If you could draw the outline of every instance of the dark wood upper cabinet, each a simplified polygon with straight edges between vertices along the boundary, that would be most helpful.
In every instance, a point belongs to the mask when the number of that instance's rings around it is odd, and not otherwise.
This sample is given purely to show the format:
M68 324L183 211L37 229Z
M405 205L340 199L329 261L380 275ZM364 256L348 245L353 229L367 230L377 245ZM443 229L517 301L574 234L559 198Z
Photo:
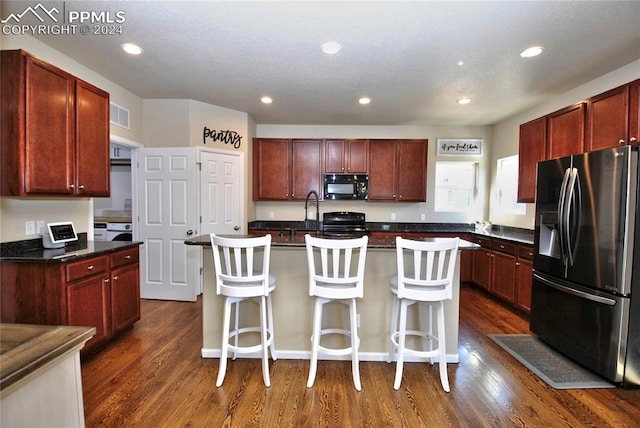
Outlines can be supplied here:
M45 196L109 196L109 94L50 64L33 57L21 50L2 51L1 107L2 133L1 151L3 162L1 192L3 196Z
M543 117L524 124L520 125L519 159L518 202L523 203L527 202L531 203L535 202L537 162L545 160L547 118Z
M586 108L586 102L581 102L576 104L562 109L547 116L548 120L547 125L547 158L552 159L580 153L584 151L585 120Z
M289 139L259 138L253 140L253 200L304 200L309 190L315 190L320 194L322 193L321 182L323 159L323 139Z
M368 172L369 139L326 139L324 143L325 145L325 173L342 173L365 174Z
M426 201L426 168L428 140L417 139L411 140L388 140L376 139L370 141L369 182L369 201L396 201L417 202Z
M289 139L253 139L253 196L254 200L290 200L290 180L289 173L291 160Z
M587 132L586 151L590 151L630 144L637 144L638 136L638 92L639 80L616 88L591 98L587 102Z

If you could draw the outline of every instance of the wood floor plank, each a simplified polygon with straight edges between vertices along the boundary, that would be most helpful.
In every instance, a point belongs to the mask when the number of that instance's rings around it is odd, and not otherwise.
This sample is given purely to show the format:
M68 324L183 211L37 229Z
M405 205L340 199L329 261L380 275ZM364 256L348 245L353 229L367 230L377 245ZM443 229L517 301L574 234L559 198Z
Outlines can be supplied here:
M142 304L142 318L135 326L93 357L82 362L86 427L124 426L129 427L402 427L588 427L640 427L640 390L609 389L555 390L547 385L487 337L488 334L528 333L528 318L510 310L474 287L462 286L461 298L459 346L460 364L448 364L451 393L442 391L437 364L405 363L401 388L393 391L395 363L377 362L360 362L362 392L354 390L350 361L319 361L317 377L313 388L306 388L309 361L279 359L270 363L271 388L264 388L260 359L239 359L229 362L223 387L215 388L219 360L200 358L202 342L202 302L191 303L144 300Z

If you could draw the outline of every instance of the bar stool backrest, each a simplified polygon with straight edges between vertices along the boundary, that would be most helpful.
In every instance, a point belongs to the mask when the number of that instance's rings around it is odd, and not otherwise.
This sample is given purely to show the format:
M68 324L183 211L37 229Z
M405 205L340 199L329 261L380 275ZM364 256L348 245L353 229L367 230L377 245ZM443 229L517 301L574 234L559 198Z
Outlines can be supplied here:
M364 271L368 237L364 236L360 238L346 239L329 239L313 237L308 234L305 236L309 273L309 295L334 299L341 299L362 298L364 289Z
M440 239L434 241L405 239L398 236L396 240L398 279L398 298L405 298L422 301L436 301L452 299L453 280L460 238Z
M247 238L233 238L221 237L211 233L211 242L212 246L216 279L216 294L237 297L267 296L269 292L269 271L271 240L271 235Z

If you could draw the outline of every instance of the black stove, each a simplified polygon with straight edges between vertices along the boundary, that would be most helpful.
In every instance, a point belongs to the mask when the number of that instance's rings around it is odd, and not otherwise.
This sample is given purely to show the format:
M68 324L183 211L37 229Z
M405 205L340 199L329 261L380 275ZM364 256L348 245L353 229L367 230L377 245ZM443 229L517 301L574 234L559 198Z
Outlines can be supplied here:
M323 214L323 236L327 237L346 238L357 238L369 235L369 231L366 226L365 217L365 213L353 212L327 212Z

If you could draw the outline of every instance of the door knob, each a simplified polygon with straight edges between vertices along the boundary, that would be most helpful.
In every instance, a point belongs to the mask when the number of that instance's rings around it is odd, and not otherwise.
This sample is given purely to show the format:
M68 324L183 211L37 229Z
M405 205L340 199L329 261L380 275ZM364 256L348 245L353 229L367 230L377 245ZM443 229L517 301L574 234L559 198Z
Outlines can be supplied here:
M189 230L185 233L190 236L193 235L194 231L190 229L191 230Z
M239 226L235 226L234 229L234 231L236 231L240 230L240 227Z

